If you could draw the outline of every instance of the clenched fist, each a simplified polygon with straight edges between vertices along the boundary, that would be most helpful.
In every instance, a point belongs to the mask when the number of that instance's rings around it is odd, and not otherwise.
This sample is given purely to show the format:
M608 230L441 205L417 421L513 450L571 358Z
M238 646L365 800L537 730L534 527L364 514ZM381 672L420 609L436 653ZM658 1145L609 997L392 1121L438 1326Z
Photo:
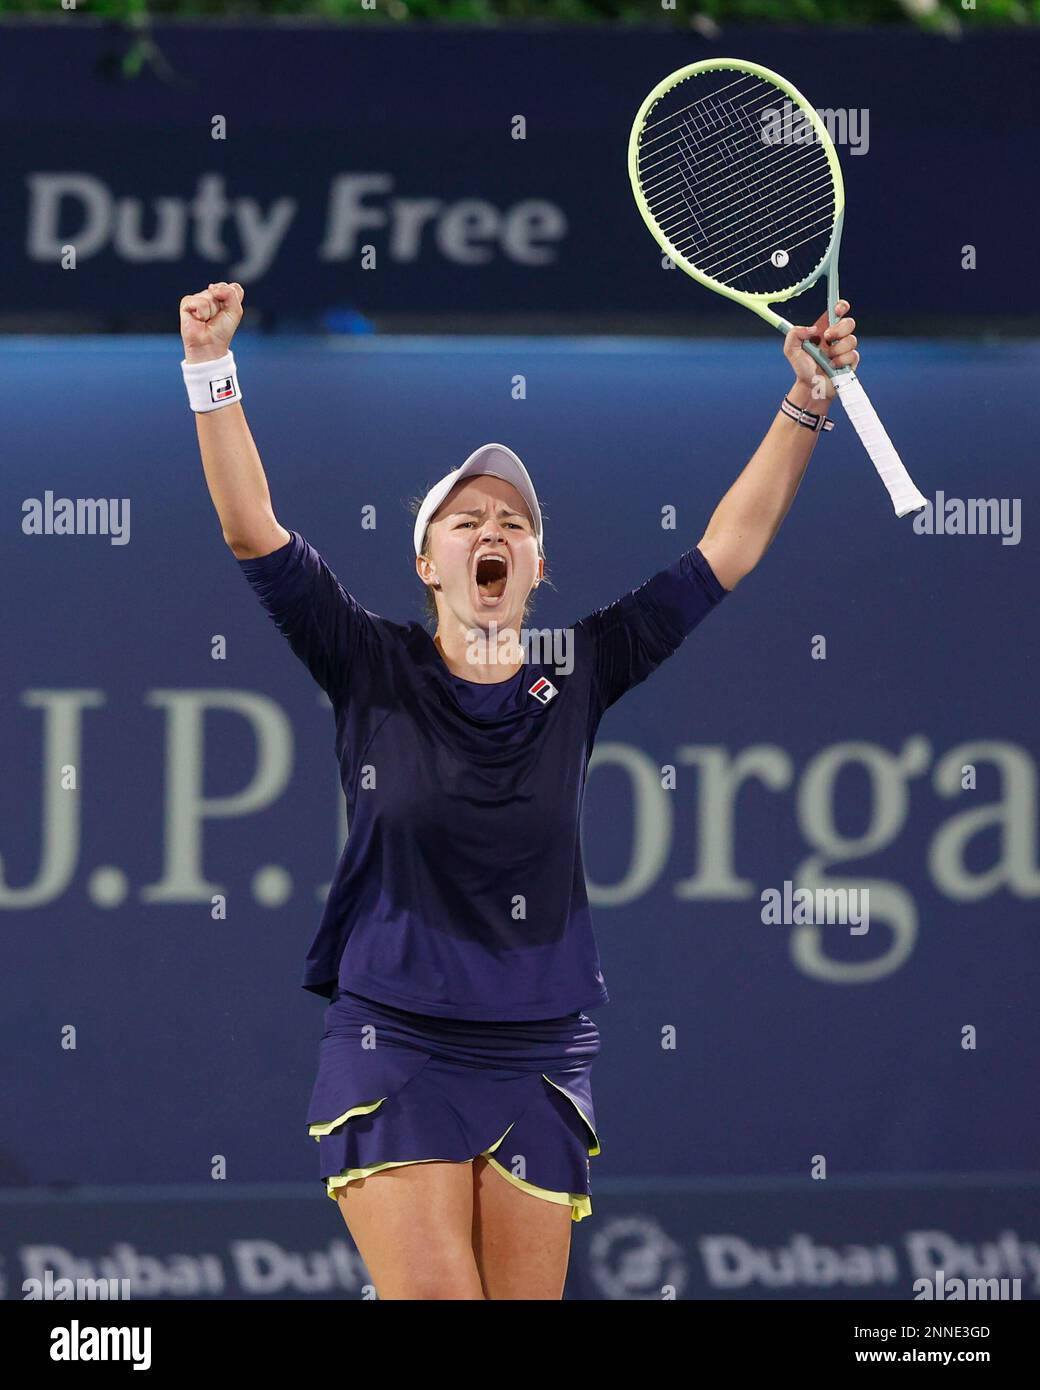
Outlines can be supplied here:
M243 315L244 290L239 283L210 283L207 289L197 294L185 296L180 303L180 326L186 359L189 363L213 360L224 356Z

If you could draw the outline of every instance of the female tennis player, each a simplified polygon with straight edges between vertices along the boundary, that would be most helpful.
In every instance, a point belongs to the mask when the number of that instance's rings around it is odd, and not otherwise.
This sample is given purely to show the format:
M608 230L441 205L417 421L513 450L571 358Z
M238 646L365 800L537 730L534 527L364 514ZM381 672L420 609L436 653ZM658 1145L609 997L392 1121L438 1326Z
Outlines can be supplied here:
M608 1002L590 919L578 831L587 765L603 711L653 671L762 558L792 502L830 403L813 395L813 362L799 347L806 337L821 341L835 366L858 365L853 319L792 329L784 346L796 379L762 443L715 510L702 539L669 568L569 628L570 660L520 650L521 624L545 569L541 511L529 473L511 449L486 444L429 490L414 522L415 569L436 607L436 635L417 622L395 623L364 609L302 535L279 524L246 418L230 343L244 311L242 286L217 282L180 302L185 374L207 482L226 542L268 612L332 702L350 831L305 968L304 987L329 999L308 1119L327 1193L336 1200L381 1299L561 1299L569 1256L571 1223L591 1213L588 1158L599 1152L590 1082L600 1034L585 1010Z

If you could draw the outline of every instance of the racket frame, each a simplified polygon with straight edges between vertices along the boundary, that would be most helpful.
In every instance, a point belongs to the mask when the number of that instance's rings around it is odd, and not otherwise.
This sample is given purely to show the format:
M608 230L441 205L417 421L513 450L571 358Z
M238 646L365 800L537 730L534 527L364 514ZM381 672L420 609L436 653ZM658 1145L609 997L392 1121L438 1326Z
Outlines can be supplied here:
M812 287L826 270L827 282L828 317L831 324L839 321L835 307L839 299L838 256L844 217L845 195L841 169L832 140L819 114L790 82L771 70L746 60L725 58L704 60L681 68L664 78L648 95L637 112L629 137L628 162L630 181L637 206L650 231L672 260L688 274L709 289L743 305L786 336L793 325L769 306L797 297ZM667 93L694 75L710 71L734 71L747 73L767 82L792 101L809 121L824 152L832 177L835 195L834 223L828 248L818 263L800 282L779 292L759 293L736 290L701 271L683 256L660 229L641 189L638 170L639 145L645 119L654 105ZM807 342L802 347L830 378L851 372L851 368L835 368L818 348Z
M628 169L635 201L651 234L676 265L707 288L746 307L786 336L794 326L769 306L800 296L827 273L827 308L829 325L838 321L836 306L839 299L838 258L845 208L844 183L837 154L829 134L817 111L789 81L768 68L742 59L722 58L699 61L672 72L654 87L642 103L633 122L628 144ZM698 269L679 252L658 224L641 189L638 169L640 140L647 115L661 98L695 74L712 71L746 73L767 82L796 106L811 125L824 152L832 176L835 199L833 227L828 247L814 268L797 283L778 292L753 292L736 290ZM898 517L928 505L906 470L851 367L836 368L817 346L804 340L801 346L832 381L862 442L887 489Z

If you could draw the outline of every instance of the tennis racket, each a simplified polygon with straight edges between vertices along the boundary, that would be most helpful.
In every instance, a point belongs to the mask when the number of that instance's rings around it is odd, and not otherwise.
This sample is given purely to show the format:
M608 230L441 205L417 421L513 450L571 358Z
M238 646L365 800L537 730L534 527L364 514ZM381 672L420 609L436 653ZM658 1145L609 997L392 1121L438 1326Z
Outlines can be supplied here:
M672 261L701 284L745 306L786 335L793 326L770 307L805 292L826 272L829 321L837 322L839 246L844 216L844 187L837 155L824 123L802 95L779 74L738 58L697 62L671 73L650 92L637 113L629 139L629 173L637 205L653 236ZM835 368L818 348L806 341L804 348L833 381L839 398L901 517L928 504L908 473L852 368Z

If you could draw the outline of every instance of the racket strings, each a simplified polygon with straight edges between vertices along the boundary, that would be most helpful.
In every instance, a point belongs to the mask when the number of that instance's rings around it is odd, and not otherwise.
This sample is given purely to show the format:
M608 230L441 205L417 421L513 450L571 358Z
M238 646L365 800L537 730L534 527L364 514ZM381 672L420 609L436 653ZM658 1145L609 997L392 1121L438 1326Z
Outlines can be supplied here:
M673 111L653 122L644 122L643 133L647 144L651 145L657 140L663 138L662 134L648 135L650 131L657 130L669 121L676 119L684 113L697 108L718 97L721 93L734 87L743 87L745 93L756 88L761 89L761 83L756 79L749 80L746 74L734 81L718 88L686 106Z
M743 75L643 124L638 151L638 178L652 216L671 245L701 272L744 292L777 293L802 281L820 262L830 241L835 211L835 190L826 151L817 138L792 144L766 139L764 119L775 114L783 92L760 79ZM676 87L658 102L653 111L679 96Z
M660 210L653 209L663 232L677 249L697 262L697 268L717 279L733 274L749 272L771 262L762 256L763 241L776 248L781 242L786 254L821 232L829 234L833 218L833 189L829 174L802 187L798 216L787 219L781 236L777 236L775 201L766 196L775 193L777 181L765 181L756 189L762 196L757 203L748 200L727 218L710 226L711 236L706 229L707 215L711 210L700 203L688 179L684 175L676 200ZM792 233L806 230L809 236L792 240ZM818 196L807 203L804 197L812 192Z
M695 206L700 216L697 220L702 236L706 220L712 219L712 233L715 241L721 241L726 233L738 230L747 238L764 222L775 220L778 193L795 173L805 176L799 187L802 211L806 209L806 198L813 194L812 206L830 210L832 203L830 170L786 168L780 176L771 168L752 168L720 179L715 197L699 196L686 167L677 168L678 178L657 190L654 213L663 229L670 232L676 219L681 222L682 214ZM679 141L688 164L691 158L688 143ZM753 221L757 213L760 223Z
M730 144L719 158L702 160L699 175L705 179L731 167L736 154L749 155L746 172L751 173L751 165L760 165L766 162L767 153L772 147L762 141L760 131L751 126L750 131L751 141L745 140L743 146L734 149ZM660 187L675 171L673 156L678 145L683 145L686 155L692 159L696 157L690 141L694 138L694 133L680 129L675 140L659 163L665 171L657 177L649 176L641 181L645 193L659 191ZM807 146L796 150L791 160L792 171L799 156L806 156L816 164L813 149ZM754 114L761 115L771 108L763 106ZM749 114L745 119L749 124L752 118ZM752 156L756 153L760 154L757 161Z
M679 173L685 187L691 188L689 173L695 167L699 182L712 188L714 198L697 199L702 212L724 203L731 209L730 221L735 221L739 212L733 208L733 196L738 182L747 202L757 201L753 196L774 189L784 180L813 169L821 181L830 181L830 173L826 158L818 148L801 146L779 171L770 156L775 148L761 141L760 129L751 125L751 116L742 110L745 137L742 144L736 146L728 136L722 155L712 160L698 159L694 131L682 131L670 148L669 174ZM659 197L667 187L667 179L644 185L644 194ZM685 166L673 158L677 151L685 156ZM770 108L763 107L753 114L760 115ZM732 117L740 119L735 110Z
M773 204L763 203L750 219L744 212L732 219L725 229L716 228L716 237L710 252L701 258L697 267L718 280L727 275L757 269L763 262L748 266L758 259L763 236L776 246ZM828 232L832 223L833 195L830 177L804 189L799 216L785 223L782 248L788 255L793 248L803 244L803 238L793 241L793 234L806 232L806 239L819 234L820 228ZM680 241L687 241L693 250L697 239L683 233L679 217L679 227L670 229L662 222L662 229L677 248L681 250ZM804 196L811 189L820 195L813 201L804 203ZM702 246L706 241L703 226L695 219ZM723 240L718 237L719 230L729 230L729 240Z
M685 108L682 121L668 133L669 138L677 134L689 133L695 140L699 135L706 142L717 136L722 153L721 157L708 163L708 167L724 165L736 152L732 145L732 131L728 128L728 124L735 126L738 134L750 136L750 147L770 148L768 142L763 141L761 124L757 128L752 121L754 116L760 117L771 108L768 97L765 105L753 110L755 103L762 99L762 93L755 92L752 102L737 104L730 100L723 104L725 115L729 121L723 121L718 114L718 108L714 114L715 128L707 125L700 131L691 124L695 120L706 120L705 113L698 112L695 116L688 113L694 108ZM665 164L674 146L658 146L656 151L648 152L641 141L641 155L652 153L658 155L658 163ZM649 169L653 169L653 163L648 158L647 163ZM723 139L731 142L723 147Z
M833 183L828 172L800 181L793 189L791 170L774 177L732 176L723 192L728 197L711 200L698 196L698 185L688 165L680 166L678 182L667 187L666 200L650 207L670 241L697 263L699 269L718 278L751 272L768 264L783 266L789 264L791 251L816 237L829 239L834 213ZM790 273L779 281L781 285L797 283ZM775 278L771 285L751 286L758 289L777 288ZM792 233L805 231L809 234L795 238ZM817 261L822 255L826 245L819 246ZM779 251L779 259L771 259Z
M696 199L701 214L713 214L724 202L717 228L719 232L740 225L742 218L746 221L749 213L757 211L773 212L774 200L769 195L774 193L781 180L768 174L765 178L756 180L750 175L745 177L743 185L745 200L743 204L735 207L727 196L728 190L720 183L721 195L709 200ZM684 189L697 198L683 169L678 171L682 187L674 183L657 191L658 205L654 210L659 224L665 231L673 214L684 210ZM801 185L800 191L803 201L811 193L819 203L833 203L830 170L806 170L807 181ZM786 170L783 178L789 178L792 171ZM673 198L669 203L665 198Z

